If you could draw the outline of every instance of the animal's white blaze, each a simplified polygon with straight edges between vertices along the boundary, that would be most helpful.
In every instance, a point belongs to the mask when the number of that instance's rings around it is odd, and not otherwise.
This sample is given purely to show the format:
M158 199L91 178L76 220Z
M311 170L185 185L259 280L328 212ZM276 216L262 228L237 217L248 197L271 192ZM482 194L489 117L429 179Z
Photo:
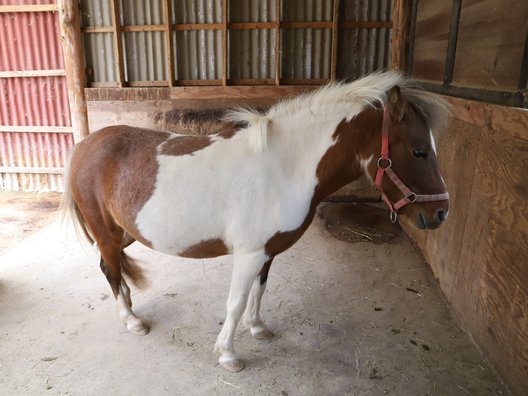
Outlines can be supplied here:
M429 132L430 134L431 146L435 154L437 154L437 149L435 139L432 131L430 128Z

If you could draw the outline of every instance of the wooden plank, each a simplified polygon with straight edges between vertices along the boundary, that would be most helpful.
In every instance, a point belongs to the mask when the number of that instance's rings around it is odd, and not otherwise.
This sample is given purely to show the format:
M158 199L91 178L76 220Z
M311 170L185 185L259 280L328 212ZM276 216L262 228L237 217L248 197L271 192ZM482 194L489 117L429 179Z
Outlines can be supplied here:
M275 58L275 85L279 86L280 84L281 53L280 49L281 37L281 0L276 0L275 5L276 14L275 29L275 35L276 33L275 42L275 50L274 54Z
M276 23L274 22L252 22L248 23L228 23L228 29L233 30L240 30L261 29L272 29L276 28Z
M220 87L187 87L173 88L170 95L172 99L207 99L238 98L242 99L268 97L280 97L291 96L313 90L313 87L300 86L298 87L276 86L224 86Z
M393 27L393 21L345 21L337 23L339 28L348 29L379 29L384 28L389 29Z
M5 173L28 174L64 174L64 168L39 167L10 167L0 166L0 173Z
M451 196L452 205L447 223L426 237L410 229L408 221L403 224L405 229L415 240L439 281L440 285L462 322L464 329L469 332L516 394L522 394L528 386L528 321L528 259L528 175L525 170L528 166L528 112L518 109L452 98L447 98L452 105L452 122L438 140L439 162Z
M221 79L207 80L189 80L183 79L185 80L177 80L175 83L176 86L215 86L222 85L222 82L223 83Z
M92 27L88 26L89 27L82 27L81 29L82 33L89 33L87 34L94 33L112 33L114 32L114 28L111 26Z
M160 31L164 31L167 29L166 24L162 24L164 25L126 25L121 27L121 31L124 32L145 32Z
M119 87L122 87L126 85L124 69L124 63L125 61L123 55L121 30L120 19L120 15L119 0L111 0L112 23L114 31L113 38L116 67L117 82Z
M520 66L522 62L526 37L528 30L528 8L525 1L506 0L499 2L495 0L464 0L462 4L457 50L453 74L453 84L468 87L486 87L491 89L508 90L517 90L519 79Z
M333 22L329 21L331 22L281 22L281 28L288 29L305 29L326 28L331 29L333 26Z
M175 76L174 63L173 35L172 28L171 1L169 0L163 0L163 6L165 26L165 50L167 61L167 70L168 86L171 87L174 85Z
M222 36L222 85L226 86L228 77L228 0L223 0L222 3Z
M462 0L453 0L451 14L451 15L448 44L445 63L444 76L443 80L445 85L450 84L452 81L453 71L457 45L458 41L458 36L460 16L461 8L462 4Z
M89 132L87 110L84 94L84 88L86 85L84 62L84 54L80 29L81 19L78 3L76 0L57 0L57 4L59 11L59 26L65 66L66 77L66 81L74 140L77 143L87 136Z
M276 80L274 79L228 79L228 85L276 85Z
M333 7L333 18L331 42L331 49L330 72L330 77L331 81L335 81L336 79L337 51L337 37L338 33L339 5L339 0L334 0Z
M404 0L394 0L393 7L393 22L391 46L391 63L390 68L399 71L404 72L406 68L407 40L409 27L411 8L411 3Z
M180 31L189 30L220 30L224 28L224 23L212 23L210 24L177 24L172 26L173 31L174 30Z
M66 75L65 69L49 69L47 70L24 70L4 71L0 71L0 78L26 77L41 77L62 76Z
M73 133L73 127L67 126L18 126L0 125L0 132L5 132L28 133Z
M0 5L0 13L7 13L28 12L43 12L58 11L58 4L14 4L12 5Z
M131 87L159 87L166 86L170 85L168 80L155 80L153 81L129 81L128 80L127 85Z
M117 82L90 82L89 85L92 88L121 88L121 85Z
M170 88L166 87L132 88L114 88L101 87L97 88L85 88L86 101L133 101L162 100L166 100L170 98Z

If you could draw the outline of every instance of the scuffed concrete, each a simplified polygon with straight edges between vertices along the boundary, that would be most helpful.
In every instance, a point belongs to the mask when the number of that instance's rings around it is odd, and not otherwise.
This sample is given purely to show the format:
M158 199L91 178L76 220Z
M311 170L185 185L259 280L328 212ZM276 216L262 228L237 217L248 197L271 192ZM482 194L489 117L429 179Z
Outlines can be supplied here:
M298 244L275 260L263 301L263 317L277 337L269 341L252 340L246 328L240 325L236 338L238 349L247 362L247 368L237 374L225 372L216 363L217 356L211 351L224 316L231 264L230 256L209 260L186 260L160 254L136 244L127 249L131 255L141 260L151 283L147 289L133 292L134 311L151 325L151 333L143 338L130 335L119 320L110 288L99 269L97 255L79 245L71 231L65 239L57 223L49 225L0 256L0 395L127 395L239 395L485 395L508 394L465 334L455 322L430 272L404 236L395 237L392 243L376 244L368 242L347 243L333 238L326 230L321 219L317 218Z

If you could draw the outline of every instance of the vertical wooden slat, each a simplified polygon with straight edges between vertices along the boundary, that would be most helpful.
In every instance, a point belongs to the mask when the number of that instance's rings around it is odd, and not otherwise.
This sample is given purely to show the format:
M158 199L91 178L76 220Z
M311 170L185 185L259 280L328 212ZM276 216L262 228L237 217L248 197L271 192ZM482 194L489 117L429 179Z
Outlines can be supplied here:
M276 0L275 6L276 8L276 26L275 28L276 32L275 55L275 85L280 85L280 24L281 18L280 7L281 3L280 0Z
M111 0L112 21L113 27L114 50L116 59L117 79L118 86L121 87L125 86L125 82L124 63L122 45L121 34L120 13L119 0Z
M446 61L444 75L444 85L448 85L452 82L456 51L458 36L459 25L461 8L462 4L462 0L453 0L451 19L450 26L448 46L446 56Z
M80 14L77 0L58 0L57 4L59 12L59 20L61 39L64 57L66 80L74 139L76 143L80 141L89 134L87 108L84 94L85 82L84 57L80 24Z
M333 9L333 19L331 43L331 65L330 69L331 77L330 75L331 81L335 81L336 79L337 50L338 21L339 15L339 0L334 0Z
M174 72L174 65L173 42L173 36L171 16L171 7L170 0L164 0L163 6L164 14L164 19L166 32L166 38L165 42L166 46L167 66L168 68L167 72L167 76L169 83L169 87L174 86L174 79L175 81Z
M391 48L391 69L398 71L404 72L406 68L406 62L407 40L409 28L410 14L412 11L412 3L405 0L394 0L393 7L393 22Z
M227 29L228 25L228 0L223 0L222 7L223 5L223 12L222 21L223 25L222 32L222 58L223 56L222 62L223 66L222 79L222 85L225 86L227 85L228 59L228 38L227 33L228 33Z

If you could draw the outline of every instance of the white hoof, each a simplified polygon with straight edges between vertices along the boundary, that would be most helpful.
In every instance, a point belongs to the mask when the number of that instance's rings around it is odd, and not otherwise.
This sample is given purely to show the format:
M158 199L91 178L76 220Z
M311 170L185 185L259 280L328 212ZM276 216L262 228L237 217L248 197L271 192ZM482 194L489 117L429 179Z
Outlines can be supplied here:
M227 371L235 373L239 372L244 369L245 366L243 361L240 358L223 359L220 356L219 361L220 365Z
M270 331L267 327L262 327L264 328L259 328L254 331L251 331L252 336L256 339L259 340L265 340L274 337L274 333Z
M129 320L127 323L127 330L132 334L139 336L143 336L149 333L149 329L140 319L136 318L133 319L135 320Z

